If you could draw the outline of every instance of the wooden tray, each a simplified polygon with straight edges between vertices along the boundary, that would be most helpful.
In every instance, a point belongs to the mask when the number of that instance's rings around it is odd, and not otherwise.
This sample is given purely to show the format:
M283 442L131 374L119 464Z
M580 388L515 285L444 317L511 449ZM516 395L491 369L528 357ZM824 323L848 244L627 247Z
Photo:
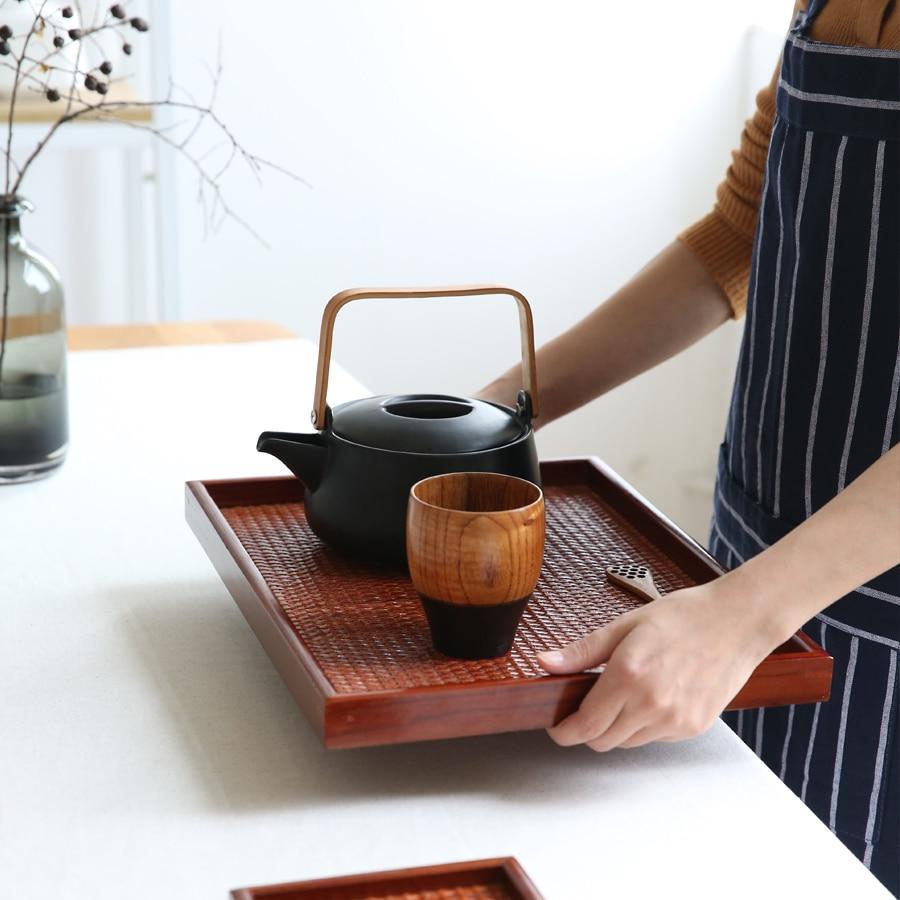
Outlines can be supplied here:
M235 890L231 892L232 900L262 900L267 897L276 900L379 900L544 900L515 858L504 858L409 869Z
M346 748L550 727L576 709L598 675L590 672L548 677L537 664L535 652L570 642L641 603L605 580L606 565L638 560L650 566L661 593L713 579L723 571L705 550L656 510L604 464L589 458L542 463L547 512L547 539L542 576L522 620L513 648L505 658L473 662L448 659L432 650L427 625L417 597L405 573L349 560L321 543L305 522L302 484L293 477L193 482L186 484L186 518L246 618L310 722L329 748ZM806 635L799 633L761 663L729 709L821 701L829 698L832 659Z

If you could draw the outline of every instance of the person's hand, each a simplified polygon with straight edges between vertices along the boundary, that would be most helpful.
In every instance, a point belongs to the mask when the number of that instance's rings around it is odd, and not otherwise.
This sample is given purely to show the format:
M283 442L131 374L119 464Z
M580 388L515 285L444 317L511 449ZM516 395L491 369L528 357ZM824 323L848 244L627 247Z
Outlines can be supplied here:
M521 388L520 367L512 373L507 373L482 388L474 394L475 398L509 407L515 410L518 392Z
M585 744L597 751L639 746L654 741L675 741L693 737L707 730L738 692L760 661L780 642L762 618L751 598L737 596L718 587L722 581L671 593L661 599L619 617L614 622L561 649L538 654L542 667L552 674L576 673L606 663L605 669L577 711L547 732L561 746Z

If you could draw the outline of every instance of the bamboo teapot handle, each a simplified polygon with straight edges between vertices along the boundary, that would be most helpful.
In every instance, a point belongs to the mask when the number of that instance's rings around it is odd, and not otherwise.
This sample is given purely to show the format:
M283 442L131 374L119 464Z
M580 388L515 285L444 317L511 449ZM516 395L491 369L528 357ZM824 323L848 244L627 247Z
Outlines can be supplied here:
M327 425L327 395L335 318L341 308L351 301L362 299L396 298L401 299L476 296L500 294L511 296L518 304L525 399L525 407L535 419L538 414L538 401L536 384L533 318L529 303L521 293L511 288L495 285L468 285L460 286L406 288L353 288L339 292L326 304L321 323L314 402L311 418L313 426L321 431Z

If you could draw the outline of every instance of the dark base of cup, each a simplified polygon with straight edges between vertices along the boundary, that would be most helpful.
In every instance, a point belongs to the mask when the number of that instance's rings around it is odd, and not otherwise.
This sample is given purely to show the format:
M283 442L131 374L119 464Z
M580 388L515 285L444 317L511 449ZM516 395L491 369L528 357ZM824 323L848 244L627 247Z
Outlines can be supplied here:
M512 646L520 619L530 597L508 603L492 605L474 605L452 604L433 599L420 594L420 598L429 623L434 648L448 657L472 660L494 658L505 655Z

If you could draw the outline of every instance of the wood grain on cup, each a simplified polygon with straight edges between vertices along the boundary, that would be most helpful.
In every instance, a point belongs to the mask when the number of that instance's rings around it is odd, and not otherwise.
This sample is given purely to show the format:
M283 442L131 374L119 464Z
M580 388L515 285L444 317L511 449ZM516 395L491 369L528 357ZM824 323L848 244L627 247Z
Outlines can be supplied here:
M545 524L543 494L537 486L522 479L490 473L454 473L426 479L411 488L407 517L407 554L411 578L419 593L446 603L466 605L488 605L513 602L531 595L539 575L543 556Z

